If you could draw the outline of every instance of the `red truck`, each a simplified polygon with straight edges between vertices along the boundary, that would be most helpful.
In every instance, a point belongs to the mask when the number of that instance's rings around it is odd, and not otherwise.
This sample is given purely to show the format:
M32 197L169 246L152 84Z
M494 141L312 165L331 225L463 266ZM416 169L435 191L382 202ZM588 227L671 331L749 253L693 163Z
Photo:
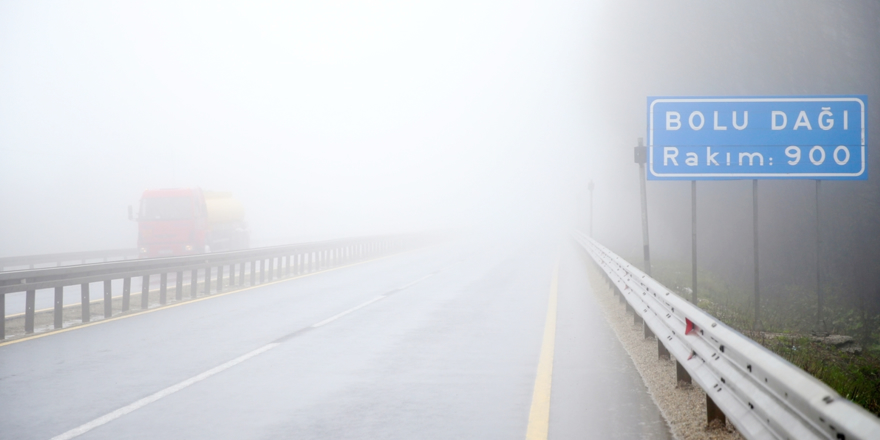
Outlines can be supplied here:
M140 203L140 209L136 219L138 223L138 245L140 258L147 258L191 254L215 251L242 249L249 247L249 233L244 218L244 211L241 203L228 192L205 191L199 188L165 189L144 191ZM129 206L129 217L134 220L133 209Z

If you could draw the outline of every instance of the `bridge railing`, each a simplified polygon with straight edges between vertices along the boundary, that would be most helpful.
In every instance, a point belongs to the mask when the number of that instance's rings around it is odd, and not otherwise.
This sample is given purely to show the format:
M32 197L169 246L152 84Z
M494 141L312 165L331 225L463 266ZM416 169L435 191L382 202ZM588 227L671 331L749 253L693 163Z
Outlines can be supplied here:
M29 255L25 256L0 257L0 271L4 271L8 268L17 267L26 267L32 270L35 265L48 264L53 264L57 266L79 264L84 264L89 260L101 260L105 261L137 258L139 252L134 248L129 249L118 249L91 251L48 254Z
M680 297L646 274L583 233L575 232L575 239L584 247L605 277L634 313L635 320L644 322L646 337L651 333L656 336L661 357L666 352L676 360L678 380L694 381L706 392L708 417L728 418L745 437L752 439L880 439L880 419L854 403L842 397L822 382Z
M90 284L103 282L103 314L105 319L114 315L112 281L122 280L121 307L117 307L117 314L131 311L132 279L140 278L140 310L150 308L151 286L157 286L159 305L165 305L172 290L176 301L182 301L186 286L190 298L219 293L225 289L265 283L280 278L306 274L416 247L437 238L424 235L389 235L335 240L185 256L133 260L0 272L0 317L4 318L0 330L0 339L6 338L6 294L25 291L24 334L34 333L36 293L41 290L54 289L53 328L58 329L64 325L64 286L80 286L81 322L91 322ZM174 277L174 286L169 283L169 274ZM159 285L153 284L157 276ZM188 285L183 284L188 275Z

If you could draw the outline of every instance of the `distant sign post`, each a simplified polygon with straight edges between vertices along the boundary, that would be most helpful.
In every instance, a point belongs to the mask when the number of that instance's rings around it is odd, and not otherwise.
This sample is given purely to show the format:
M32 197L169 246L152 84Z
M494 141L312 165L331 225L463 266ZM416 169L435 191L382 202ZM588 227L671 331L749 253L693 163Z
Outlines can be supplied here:
M819 181L824 180L864 180L868 179L867 122L867 97L863 95L836 95L828 96L682 97L648 97L647 114L648 119L647 180L692 180L692 244L693 262L692 301L696 304L696 180L753 179L753 208L755 283L755 325L760 328L760 293L758 282L757 191L757 179L816 179L816 211L818 225ZM817 323L822 323L823 297L819 288ZM817 251L817 285L819 285L819 260ZM817 225L817 250L820 244Z

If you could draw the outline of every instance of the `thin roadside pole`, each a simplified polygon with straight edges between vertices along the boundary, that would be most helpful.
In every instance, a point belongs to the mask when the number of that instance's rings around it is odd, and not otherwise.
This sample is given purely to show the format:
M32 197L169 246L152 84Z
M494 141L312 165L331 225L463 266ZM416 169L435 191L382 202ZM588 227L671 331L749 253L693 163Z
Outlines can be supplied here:
M824 333L826 331L824 317L823 319L824 298L822 290L820 267L821 259L821 244L820 227L819 204L819 196L821 180L817 179L815 187L816 224L816 276L817 288L817 318L816 331Z
M754 291L755 313L755 319L754 326L756 330L762 330L760 313L761 307L761 300L759 284L759 267L758 236L758 180L754 178L752 187L753 191L753 235L754 261Z
M697 282L697 220L696 189L697 181L692 179L691 184L692 218L692 298L691 302L695 305L698 305Z
M638 145L635 149L635 162L639 164L641 203L642 228L644 260L645 273L651 277L651 270L648 227L647 206L646 189L646 169L645 165L647 161L647 148L643 144L643 138L638 138Z
M593 193L594 185L592 180L590 180L588 185L589 195L589 235L592 239L593 235Z

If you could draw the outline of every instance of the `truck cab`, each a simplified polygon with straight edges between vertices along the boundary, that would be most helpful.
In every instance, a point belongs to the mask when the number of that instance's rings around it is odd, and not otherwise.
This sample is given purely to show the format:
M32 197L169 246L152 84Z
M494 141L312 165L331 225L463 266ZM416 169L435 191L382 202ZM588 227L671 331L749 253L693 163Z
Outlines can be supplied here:
M198 187L189 189L174 189L146 190L142 195L138 217L138 239L139 257L147 258L193 254L221 250L229 250L247 248L249 234L245 223L243 210L240 203L229 193L204 191Z

